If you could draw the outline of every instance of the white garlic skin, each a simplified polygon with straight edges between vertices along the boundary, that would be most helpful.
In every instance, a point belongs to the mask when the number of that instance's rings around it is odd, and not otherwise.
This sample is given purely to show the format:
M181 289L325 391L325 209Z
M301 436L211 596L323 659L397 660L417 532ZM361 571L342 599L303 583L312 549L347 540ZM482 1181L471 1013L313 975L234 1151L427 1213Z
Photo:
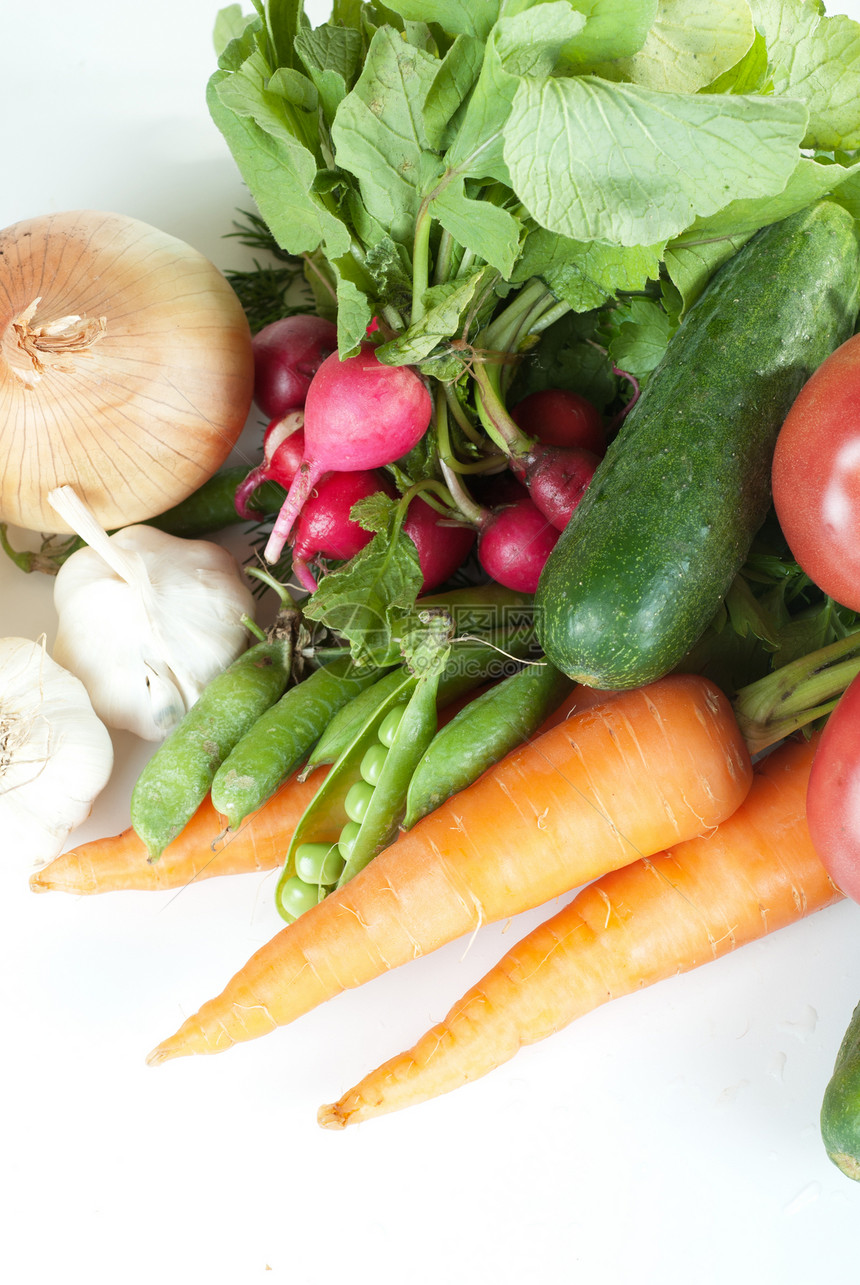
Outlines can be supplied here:
M142 589L118 576L92 547L80 548L62 565L55 580L54 601L59 619L53 657L82 680L98 715L111 727L126 729L148 741L160 741L174 728L208 683L248 647L248 633L241 617L253 617L254 598L232 554L212 542L175 537L148 525L129 526L110 537L111 543L140 557Z
M37 642L17 637L0 638L0 818L5 856L38 867L59 855L70 833L89 816L93 802L110 779L115 755L109 732L94 711L83 683L48 656L43 639Z

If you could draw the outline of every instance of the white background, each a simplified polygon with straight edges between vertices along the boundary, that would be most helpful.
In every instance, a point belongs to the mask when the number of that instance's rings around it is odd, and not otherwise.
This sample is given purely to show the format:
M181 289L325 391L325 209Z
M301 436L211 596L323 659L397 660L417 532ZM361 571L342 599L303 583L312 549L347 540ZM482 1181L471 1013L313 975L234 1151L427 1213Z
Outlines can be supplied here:
M860 995L860 908L846 902L729 958L606 1007L467 1088L429 1104L335 1134L318 1129L315 1110L426 1030L543 912L492 928L333 1002L289 1028L215 1058L189 1058L150 1070L143 1057L281 927L271 903L273 876L213 880L177 894L33 895L14 852L3 851L0 835L0 970L2 1050L0 1274L15 1285L48 1285L55 1281L245 1284L284 1281L292 1285L576 1282L655 1285L806 1285L829 1278L857 1279L860 1190L826 1160L817 1130L820 1101L841 1036ZM224 268L239 264L243 252L223 236L248 198L204 104L216 0L154 0L127 6L106 0L4 4L0 64L3 130L0 226L69 207L123 211L184 237ZM54 636L51 583L0 562L0 635ZM127 826L129 790L151 747L119 734L115 776L77 839L113 833Z

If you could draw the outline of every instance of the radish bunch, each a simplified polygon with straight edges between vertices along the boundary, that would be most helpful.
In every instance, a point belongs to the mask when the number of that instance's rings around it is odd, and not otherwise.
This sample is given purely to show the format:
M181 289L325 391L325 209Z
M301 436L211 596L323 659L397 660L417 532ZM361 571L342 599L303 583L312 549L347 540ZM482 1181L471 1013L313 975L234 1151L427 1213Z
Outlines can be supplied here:
M235 504L240 515L250 519L249 497L264 480L275 480L288 491L265 548L265 560L276 563L289 543L295 576L306 590L314 592L321 564L346 562L366 547L373 535L351 516L356 503L380 490L394 499L398 494L383 468L407 455L421 440L431 424L432 401L425 382L414 368L380 363L370 335L354 355L342 360L335 346L336 328L322 318L297 315L269 325L255 337L255 402L271 417L264 436L262 460L236 491ZM515 437L504 475L475 484L480 501L461 504L463 522L448 519L418 495L412 499L400 527L417 547L424 593L446 582L463 565L477 539L479 563L490 577L509 588L533 594L547 558L589 483L607 445L600 413L581 396L552 388L525 397L509 415Z

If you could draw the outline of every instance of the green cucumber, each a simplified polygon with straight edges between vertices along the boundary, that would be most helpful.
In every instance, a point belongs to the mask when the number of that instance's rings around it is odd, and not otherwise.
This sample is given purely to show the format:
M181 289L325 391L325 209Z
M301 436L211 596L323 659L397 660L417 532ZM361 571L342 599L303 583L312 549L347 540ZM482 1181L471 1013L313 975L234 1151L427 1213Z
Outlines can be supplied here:
M629 689L660 678L678 664L712 621L770 507L770 467L777 434L801 386L827 355L851 334L860 301L860 243L853 217L833 202L823 201L758 232L714 276L670 341L665 356L615 438L546 564L535 599L537 635L549 660L575 680L600 688Z
M820 1118L821 1134L828 1156L849 1178L860 1181L860 1003L855 1009L837 1055L833 1073L824 1093Z

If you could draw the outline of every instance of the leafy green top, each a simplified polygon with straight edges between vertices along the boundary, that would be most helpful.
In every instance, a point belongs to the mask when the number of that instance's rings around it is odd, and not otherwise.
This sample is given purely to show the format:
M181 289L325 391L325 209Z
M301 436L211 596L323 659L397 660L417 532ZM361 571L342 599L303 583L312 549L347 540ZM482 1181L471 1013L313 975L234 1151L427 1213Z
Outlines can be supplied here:
M285 252L314 257L330 309L336 304L341 352L354 351L373 315L386 315L395 339L379 355L394 361L422 359L458 335L490 279L497 298L535 276L574 310L585 311L665 275L686 309L718 264L757 229L830 192L856 201L856 162L849 154L860 145L860 25L843 16L826 17L817 0L473 0L335 1L329 21L313 28L299 0L258 0L250 16L234 3L219 13L215 36L220 62L208 88L208 102L265 221Z
M656 367L676 326L717 269L762 227L828 196L860 215L860 24L841 16L827 17L819 0L469 0L334 0L329 21L312 27L300 0L254 0L250 15L236 2L219 12L214 36L218 61L206 98L278 252L302 265L315 310L336 318L340 354L355 352L375 317L380 360L419 366L434 395L434 421L422 446L390 469L402 494L427 485L435 505L461 521L479 510L470 492L471 474L494 468L517 434L505 406L532 388L554 384L583 391L616 423L627 397ZM325 576L304 610L345 638L361 663L381 663L413 609L422 578L412 544L400 532L402 506L386 501L362 518L375 537L359 556ZM784 632L785 576L775 574L777 588L763 596L741 577L725 608L734 633L774 646L773 630ZM838 619L819 601L808 608L818 627L839 628Z

